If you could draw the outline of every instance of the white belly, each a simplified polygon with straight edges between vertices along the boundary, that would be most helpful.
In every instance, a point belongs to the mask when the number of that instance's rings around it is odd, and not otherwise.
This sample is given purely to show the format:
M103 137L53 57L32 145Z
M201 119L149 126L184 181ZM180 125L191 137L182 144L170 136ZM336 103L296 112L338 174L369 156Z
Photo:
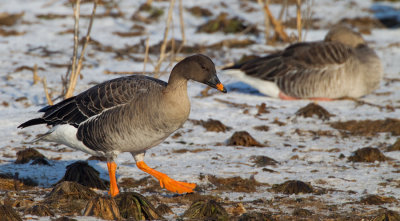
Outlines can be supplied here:
M110 154L107 154L102 151L96 151L91 149L84 145L84 143L78 140L76 134L78 129L73 126L67 124L63 124L55 126L51 129L50 129L47 135L43 136L42 140L63 144L70 147L84 152L95 156L106 156ZM115 155L117 154L116 152Z

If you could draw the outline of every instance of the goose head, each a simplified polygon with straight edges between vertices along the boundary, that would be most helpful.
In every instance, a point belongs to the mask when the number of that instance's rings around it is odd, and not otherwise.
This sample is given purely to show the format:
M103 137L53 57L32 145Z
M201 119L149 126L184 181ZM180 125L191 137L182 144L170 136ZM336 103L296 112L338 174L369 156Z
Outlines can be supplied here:
M331 28L329 32L327 33L324 41L329 42L339 42L354 48L358 47L360 45L365 45L366 43L365 41L360 34L345 26L333 26L335 27Z
M219 81L214 64L210 58L201 54L197 54L192 56L187 57L181 61L173 68L170 79L174 75L178 75L186 79L196 81L205 84L222 92L226 93L227 91L223 84Z

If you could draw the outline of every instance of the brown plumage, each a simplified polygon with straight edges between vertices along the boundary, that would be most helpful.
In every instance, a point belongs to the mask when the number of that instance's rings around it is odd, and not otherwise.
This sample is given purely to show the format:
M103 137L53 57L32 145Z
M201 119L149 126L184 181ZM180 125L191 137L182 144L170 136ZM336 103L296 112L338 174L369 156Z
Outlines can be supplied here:
M188 118L190 111L190 104L187 92L187 80L193 80L206 84L223 92L227 92L217 78L214 64L209 58L203 55L195 55L186 58L177 64L172 71L168 83L151 77L135 75L127 77L123 77L104 82L89 89L74 97L64 100L57 104L43 108L39 111L44 113L42 117L30 120L20 125L21 128L38 124L45 124L53 126L41 139L60 143L96 156L104 156L108 158L111 187L110 194L114 196L118 193L115 178L115 170L116 166L113 160L119 152L130 152L134 157L139 168L149 173L159 179L161 186L165 186L169 190L180 193L193 191L194 185L172 180L164 174L153 170L143 163L143 158L146 150L160 143L176 130L181 127Z
M260 92L273 97L300 99L306 99L321 98L334 99L344 97L359 97L369 93L378 88L383 74L383 70L380 60L373 50L368 47L361 35L344 26L338 26L331 29L326 36L324 41L316 42L305 42L293 44L282 51L263 57L254 59L244 63L227 68L225 73L230 74L245 82L257 88Z

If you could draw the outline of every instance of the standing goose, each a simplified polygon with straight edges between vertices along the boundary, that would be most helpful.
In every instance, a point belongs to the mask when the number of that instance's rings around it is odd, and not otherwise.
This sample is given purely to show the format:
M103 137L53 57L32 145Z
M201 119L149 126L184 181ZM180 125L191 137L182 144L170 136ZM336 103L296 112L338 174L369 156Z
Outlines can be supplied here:
M296 43L279 52L263 57L251 60L245 63L226 68L224 73L232 75L242 81L256 88L262 93L272 97L277 97L287 100L305 99L324 100L330 100L345 97L350 97L357 98L367 94L378 88L383 74L383 70L381 62L373 49L369 48L360 34L344 26L335 26L327 34L324 41Z
M195 188L196 184L176 181L166 175L147 166L143 161L146 150L159 144L180 127L188 118L190 110L190 104L187 92L187 81L192 80L206 84L226 94L226 90L217 77L214 64L210 58L200 54L185 58L174 67L170 75L168 83L151 77L135 75L115 79L101 83L73 97L69 98L54 105L42 108L38 112L44 112L42 117L29 120L18 127L22 128L39 124L52 125L51 129L39 139L60 143L95 156L103 156L107 157L107 163L110 180L110 195L115 196L119 193L115 175L117 165L113 160L120 152L131 152L138 168L158 179L161 187L176 193L190 193Z

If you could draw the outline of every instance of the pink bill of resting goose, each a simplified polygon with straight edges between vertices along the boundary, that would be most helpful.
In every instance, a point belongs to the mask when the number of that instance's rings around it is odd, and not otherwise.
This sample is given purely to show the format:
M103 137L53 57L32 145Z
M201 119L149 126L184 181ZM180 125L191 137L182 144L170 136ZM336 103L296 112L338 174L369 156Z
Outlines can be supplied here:
M257 89L264 94L273 97L277 97L287 100L305 99L324 100L331 100L346 97L358 98L370 93L379 87L380 82L383 76L383 70L381 62L374 50L370 48L360 34L344 26L334 26L327 34L324 41L312 42L302 42L291 45L282 51L226 68L223 73L231 75Z
M45 112L42 116L28 121L20 125L19 128L42 124L53 126L47 133L38 139L60 143L95 156L103 156L107 158L107 163L110 179L110 195L115 196L119 193L115 175L117 165L113 160L120 152L130 152L136 161L138 168L150 174L159 180L161 187L176 193L192 193L196 184L176 181L166 175L147 166L143 161L146 150L159 144L171 134L182 126L188 118L190 111L190 104L187 89L187 80L192 80L206 84L226 94L226 90L217 77L214 64L210 58L200 54L185 58L174 67L169 78L168 83L151 77L135 75L113 79L97 85L73 97L69 98L54 105L42 108L39 112Z

